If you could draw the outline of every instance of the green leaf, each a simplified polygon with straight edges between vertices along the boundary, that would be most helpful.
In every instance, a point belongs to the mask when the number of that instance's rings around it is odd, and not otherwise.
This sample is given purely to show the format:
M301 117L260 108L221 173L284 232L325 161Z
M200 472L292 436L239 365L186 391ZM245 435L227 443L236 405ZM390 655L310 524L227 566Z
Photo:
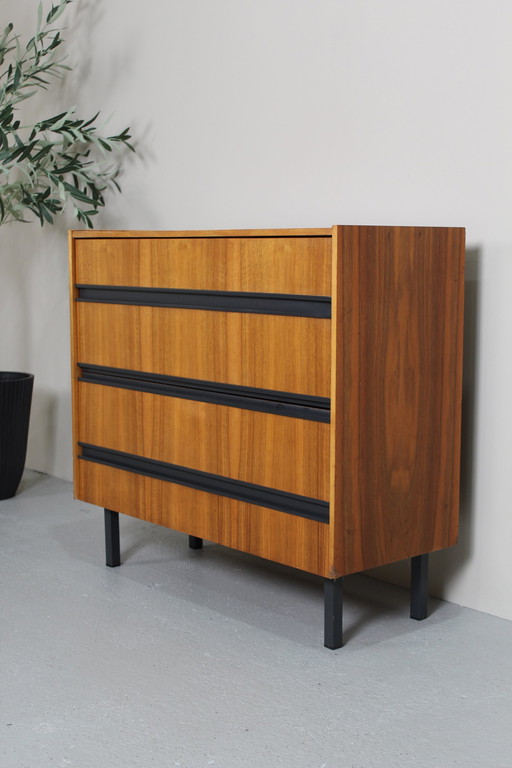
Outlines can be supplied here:
M22 76L22 71L20 63L18 62L15 69L13 81L13 90L16 91L20 84Z
M94 203L93 199L80 190L77 186L72 185L67 182L64 182L64 187L71 195L74 199L79 200L83 202L90 203Z
M84 122L82 127L85 128L86 128L93 124L99 116L100 112L98 111L95 115L86 122Z
M52 144L47 144L40 149L32 158L32 163L36 163L44 159L47 155L51 153L52 149Z
M65 113L63 113L56 118L54 123L48 126L48 130L56 132L60 130L64 125L69 118L75 111L75 107L73 107Z
M41 1L38 6L37 21L37 28L36 26L37 33L38 38L41 32L42 24L43 8L42 1Z
M60 37L60 33L58 32L57 32L52 41L50 45L46 50L48 52L53 50L57 48L63 41Z
M112 137L104 136L97 126L98 112L86 120L76 116L74 107L57 115L45 118L32 125L21 124L16 113L20 103L32 97L41 90L47 90L54 78L62 76L69 68L58 51L63 42L60 29L50 28L73 0L53 0L49 13L44 17L44 2L38 4L36 31L24 48L11 23L6 27L0 40L0 63L4 62L0 76L0 223L11 221L26 222L36 217L42 225L53 223L54 217L62 211L68 202L72 204L75 216L88 227L92 227L92 218L105 204L104 192L120 190L116 178L119 169L114 162L108 162L107 154L111 157L119 152L122 146L131 149L129 128Z
M18 162L20 162L26 158L28 158L36 145L36 142L32 142L24 147L23 151L19 154L17 158Z
M74 0L61 0L58 5L52 7L46 18L46 23L49 24L54 21L58 19L62 14L69 3Z

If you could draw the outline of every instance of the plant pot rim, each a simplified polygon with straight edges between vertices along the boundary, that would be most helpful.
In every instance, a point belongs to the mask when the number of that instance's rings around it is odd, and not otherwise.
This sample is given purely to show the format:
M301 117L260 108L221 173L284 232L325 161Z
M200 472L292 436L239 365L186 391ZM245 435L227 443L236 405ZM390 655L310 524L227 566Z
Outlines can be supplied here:
M0 371L0 384L15 381L30 379L34 379L34 374L22 372Z

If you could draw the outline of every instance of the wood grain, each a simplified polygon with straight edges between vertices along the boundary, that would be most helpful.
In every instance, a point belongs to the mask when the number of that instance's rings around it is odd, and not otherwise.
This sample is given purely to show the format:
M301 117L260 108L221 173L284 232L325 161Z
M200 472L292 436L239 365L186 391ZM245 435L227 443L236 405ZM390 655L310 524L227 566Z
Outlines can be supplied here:
M69 235L75 240L86 239L90 240L97 239L103 240L121 238L141 239L146 238L159 239L182 238L213 238L240 237L246 238L277 237L331 237L333 228L275 228L273 229L245 229L223 230L182 230L178 231L146 230L72 230Z
M461 404L464 232L460 229L369 227L339 227L335 234L336 255L333 266L333 347L336 356L332 374L332 408L331 457L333 526L331 543L334 548L333 574L350 573L453 545L457 539Z
M78 302L75 309L78 334L77 354L79 362L117 367L184 377L329 397L330 385L330 320L195 310L129 306Z
M138 455L288 492L328 501L329 495L329 424L207 403L81 382L78 389L78 405L79 440L95 445Z
M327 525L273 510L198 491L185 487L86 461L80 460L78 464L77 486L82 500L199 537L280 563L323 576L328 574Z
M76 242L76 275L77 283L172 288L177 289L242 291L331 296L331 237L289 238L249 238L195 238L82 240Z
M342 227L325 230L262 230L203 232L75 232L70 235L71 270L74 439L115 448L169 461L330 501L331 524L327 525L76 459L75 491L78 498L330 578L362 570L452 545L457 538L461 400L464 231L458 228ZM109 395L106 387L78 386L76 362L117 367L253 387L331 397L331 425L309 423L204 404L162 404L167 398L139 393ZM75 282L102 284L333 295L333 322L329 320L75 302Z
M76 264L75 241L72 235L72 232L68 232L68 255L69 277L70 317L70 352L71 374L72 426L73 458L73 476L76 482L78 475L78 467L76 446L79 432L78 399L78 378L80 374L80 370L77 365L78 331L76 319L76 300L78 293L76 286Z

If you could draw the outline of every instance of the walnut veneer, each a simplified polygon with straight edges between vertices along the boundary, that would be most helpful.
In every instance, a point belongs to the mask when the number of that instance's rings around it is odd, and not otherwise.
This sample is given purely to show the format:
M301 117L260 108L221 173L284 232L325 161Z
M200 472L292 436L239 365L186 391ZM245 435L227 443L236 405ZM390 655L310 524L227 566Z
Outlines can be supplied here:
M333 588L344 575L407 558L415 558L456 543L458 526L463 294L464 229L451 228L335 226L331 229L188 232L71 232L70 247L75 495L105 508L110 515L121 512L185 532L197 543L203 538L319 575L330 583L326 599L326 645L337 648L341 643L341 616L327 618L342 598Z

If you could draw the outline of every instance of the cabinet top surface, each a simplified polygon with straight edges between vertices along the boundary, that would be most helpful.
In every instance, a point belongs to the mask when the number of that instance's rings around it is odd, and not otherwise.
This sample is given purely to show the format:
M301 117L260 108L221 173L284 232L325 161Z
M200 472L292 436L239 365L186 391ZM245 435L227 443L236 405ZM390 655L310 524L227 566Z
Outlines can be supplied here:
M337 230L348 230L355 229L363 231L368 230L420 230L424 231L449 230L456 232L464 233L464 227L420 227L406 226L402 227L384 226L356 226L336 225L328 228L237 229L229 230L140 230L70 230L70 238L75 239L141 239L198 238L238 238L315 237L331 238Z
M263 237L332 237L332 228L303 228L301 229L251 229L229 230L207 230L173 231L129 230L73 230L69 233L74 239L91 238L195 238Z

